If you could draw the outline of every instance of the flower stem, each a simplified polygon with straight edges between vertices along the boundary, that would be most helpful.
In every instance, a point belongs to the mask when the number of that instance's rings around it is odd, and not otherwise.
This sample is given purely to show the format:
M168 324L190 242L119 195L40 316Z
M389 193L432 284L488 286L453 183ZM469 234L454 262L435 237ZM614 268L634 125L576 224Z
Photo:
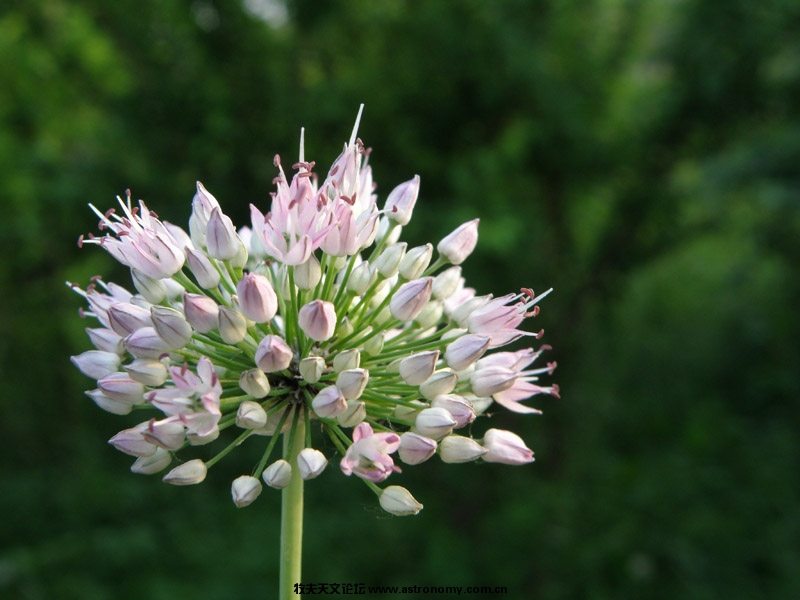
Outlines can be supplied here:
M304 420L296 418L292 429L284 434L284 458L292 465L292 476L290 484L282 490L281 533L279 594L280 600L288 600L294 596L294 583L301 583L303 511L303 480L300 475L296 458L305 445Z

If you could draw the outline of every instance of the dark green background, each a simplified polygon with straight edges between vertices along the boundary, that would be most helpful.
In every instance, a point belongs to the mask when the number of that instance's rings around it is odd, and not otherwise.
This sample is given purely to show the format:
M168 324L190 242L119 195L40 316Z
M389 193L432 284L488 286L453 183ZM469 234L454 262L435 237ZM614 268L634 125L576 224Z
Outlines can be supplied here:
M794 0L501 0L388 0L288 1L287 22L274 28L234 1L4 0L0 6L0 380L0 515L0 597L26 599L215 599L275 597L280 494L267 490L253 506L239 510L230 502L229 483L258 460L244 448L216 466L203 486L178 489L128 472L130 459L107 446L106 439L135 421L102 413L82 393L92 385L67 360L90 346L65 279L83 284L95 273L126 284L128 275L98 248L76 248L77 237L96 228L87 202L107 208L128 186L165 219L186 225L196 178L202 180L238 224L247 224L249 202L265 206L272 187L274 153L294 159L300 125L306 127L306 156L325 168L347 140L359 103L367 104L359 135L368 145L381 199L397 184L420 173L422 193L405 239L414 244L436 241L466 219L481 217L480 244L463 271L480 293L555 288L533 326L545 328L563 397L536 399L545 415L523 418L500 411L475 428L500 427L519 432L536 452L537 463L521 468L485 464L445 465L436 459L392 477L426 505L417 518L386 518L365 486L331 468L307 486L304 580L396 585L505 585L511 598L787 599L800 597L800 408L800 319L800 4Z

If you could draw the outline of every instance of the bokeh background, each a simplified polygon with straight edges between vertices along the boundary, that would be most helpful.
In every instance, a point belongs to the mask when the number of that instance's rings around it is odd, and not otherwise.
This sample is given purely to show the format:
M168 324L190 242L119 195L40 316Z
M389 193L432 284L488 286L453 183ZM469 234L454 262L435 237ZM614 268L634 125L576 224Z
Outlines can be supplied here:
M295 157L300 126L306 126L306 156L325 166L340 152L360 103L367 104L359 134L368 146L381 200L396 184L421 174L421 197L404 238L412 244L436 241L466 219L481 217L479 248L463 268L468 279L481 293L554 288L534 326L545 328L563 397L537 399L544 416L521 418L498 412L476 428L499 427L518 431L536 451L537 463L523 468L481 464L445 465L436 458L397 477L426 507L416 518L388 518L366 487L331 468L306 489L305 581L403 585L504 585L510 598L776 599L800 597L800 318L800 4L794 0L210 0L3 0L0 4L0 411L0 597L29 600L273 598L276 583L279 494L266 490L252 507L236 510L229 498L229 481L253 466L245 448L219 464L201 487L175 488L128 472L130 460L105 443L131 420L102 413L82 392L91 384L67 360L90 347L77 311L82 302L63 285L99 274L124 283L128 275L96 247L77 249L76 239L97 225L86 203L107 207L128 187L167 220L185 225L196 178L203 181L239 225L247 224L249 202L267 203L275 153Z

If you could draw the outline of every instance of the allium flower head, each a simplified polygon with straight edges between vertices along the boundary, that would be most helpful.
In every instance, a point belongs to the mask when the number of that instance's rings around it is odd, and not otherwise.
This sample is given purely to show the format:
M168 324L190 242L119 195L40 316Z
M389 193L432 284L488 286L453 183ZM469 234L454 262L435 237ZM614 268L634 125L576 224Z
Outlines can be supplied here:
M392 189L379 210L366 149L357 135L358 119L351 138L320 182L313 162L305 158L302 133L299 159L287 170L276 156L275 191L268 205L252 205L250 225L237 231L216 198L198 182L187 230L162 221L141 202L135 208L128 192L120 211L99 212L101 237L81 237L80 243L96 243L131 270L136 293L97 277L84 289L70 284L88 303L80 315L93 320L87 332L94 347L72 358L76 366L97 384L87 393L98 406L114 414L139 416L109 440L115 448L136 458L131 470L149 475L173 467L162 479L177 486L202 483L208 470L242 444L262 447L263 457L232 483L231 494L236 507L252 504L262 491L262 479L271 488L284 488L296 477L315 479L331 461L345 474L359 477L379 496L381 506L395 515L416 514L422 507L401 485L378 486L402 476L398 462L416 466L438 453L447 464L480 460L520 465L534 460L523 440L511 432L481 427L481 416L493 411L539 413L522 402L540 393L558 396L558 387L540 384L539 376L552 374L556 362L532 366L549 346L502 352L497 349L521 338L541 338L542 332L529 332L523 323L537 315L542 297L529 289L500 296L480 295L466 285L459 265L474 251L478 238L478 218L458 226L438 243L409 248L398 236L409 223L421 189L418 175ZM291 462L273 454L280 434L302 443Z

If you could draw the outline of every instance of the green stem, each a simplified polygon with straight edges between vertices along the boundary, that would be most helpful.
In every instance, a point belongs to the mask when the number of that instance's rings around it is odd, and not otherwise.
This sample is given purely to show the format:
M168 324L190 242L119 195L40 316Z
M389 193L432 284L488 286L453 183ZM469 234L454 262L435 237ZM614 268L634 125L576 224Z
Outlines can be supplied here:
M295 416L293 427L290 431L284 434L284 457L290 464L292 468L292 477L289 485L282 490L281 535L279 590L279 596L281 600L288 600L294 597L294 583L301 583L303 511L303 480L300 475L297 460L298 455L305 446L304 419Z

